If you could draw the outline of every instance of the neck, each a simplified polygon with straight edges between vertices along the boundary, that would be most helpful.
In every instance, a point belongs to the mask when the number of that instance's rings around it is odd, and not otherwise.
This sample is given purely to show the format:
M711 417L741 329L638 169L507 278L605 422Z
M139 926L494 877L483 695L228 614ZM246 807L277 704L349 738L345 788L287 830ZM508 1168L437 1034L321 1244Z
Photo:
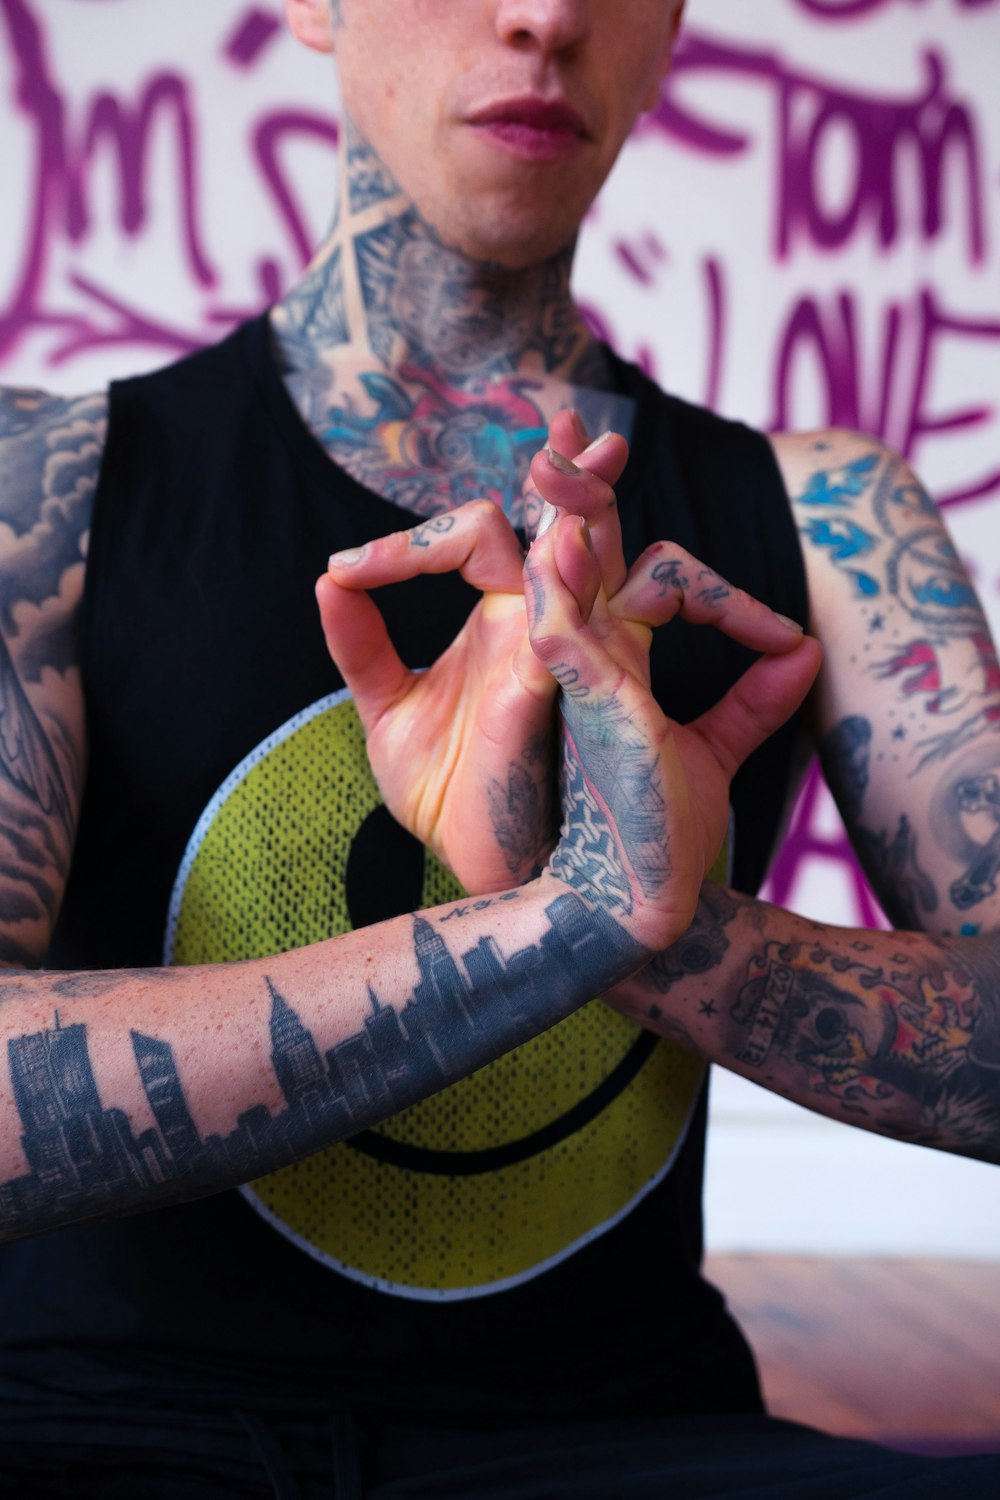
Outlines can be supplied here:
M393 375L415 370L452 390L480 391L497 379L515 374L577 382L594 356L595 345L570 295L573 246L543 263L517 270L473 260L445 244L397 185L386 167L348 120L346 125L337 216L330 236L302 280L283 301L274 324L296 363L364 360Z
M538 265L516 270L473 260L443 242L349 121L345 128L338 212L331 234L304 276L271 315L285 381L307 424L336 460L377 492L421 514L431 514L487 493L514 516L531 454L544 442L548 421L560 406L577 403L588 421L616 427L604 396L589 404L588 392L607 385L605 358L570 297L572 248Z

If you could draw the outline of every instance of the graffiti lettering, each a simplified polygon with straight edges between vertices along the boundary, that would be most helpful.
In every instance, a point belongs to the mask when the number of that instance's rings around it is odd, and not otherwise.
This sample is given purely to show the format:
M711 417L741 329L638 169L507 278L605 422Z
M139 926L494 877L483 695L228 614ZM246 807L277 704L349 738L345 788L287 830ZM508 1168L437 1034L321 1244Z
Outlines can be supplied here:
M807 13L824 20L836 21L857 19L902 3L914 6L926 5L927 0L792 0L798 7ZM1000 4L1000 0L951 0L954 7L961 11L982 10Z
M223 297L223 273L207 242L201 178L203 149L198 123L198 101L192 80L166 68L153 74L130 99L102 90L77 104L54 75L44 26L30 0L0 0L0 33L13 64L15 107L32 141L33 175L28 187L28 222L20 261L0 311L0 362L7 358L28 331L43 328L56 335L46 360L53 367L96 348L112 345L152 346L171 354L187 352L216 336L220 329L256 307L236 308ZM201 291L201 312L193 324L129 303L102 280L73 270L66 278L79 308L66 311L66 287L52 286L52 263L58 249L80 249L94 233L92 201L95 174L110 171L117 186L118 228L133 243L152 233L153 143L170 151L176 218L190 286ZM248 139L251 158L290 245L293 263L285 273L273 257L261 258L254 271L261 301L273 299L308 260L312 247L290 175L282 167L282 148L290 139L308 139L335 147L338 133L334 119L298 110L273 110L255 122ZM221 55L239 73L252 67L278 33L273 16L251 7ZM158 201L164 201L162 155L157 168Z
M995 419L995 407L985 402L940 415L928 411L933 372L947 340L958 339L983 342L1000 349L1000 320L965 318L949 313L931 288L924 288L906 303L894 302L883 310L880 346L875 357L862 358L858 298L846 291L827 301L809 297L798 302L789 316L776 353L773 426L780 430L795 425L794 393L804 357L813 359L826 399L828 425L864 430L882 438L912 461L921 439L931 434L978 427ZM969 478L937 499L945 507L990 494L1000 487L999 468ZM912 335L903 343L903 328Z
M916 228L925 241L937 239L944 226L945 188L960 187L964 199L967 253L972 262L981 263L986 251L985 205L986 189L979 135L972 109L949 94L945 60L933 49L924 56L925 84L913 100L850 91L786 66L777 54L739 50L696 36L681 51L662 102L644 126L676 137L691 149L719 155L741 154L750 143L746 134L693 115L682 105L680 83L691 73L758 79L771 90L777 107L778 185L775 208L775 250L784 259L802 242L828 251L845 245L864 224L875 231L875 242L883 253L897 243L906 225L900 205L913 177L920 209ZM823 154L829 137L837 128L847 131L855 173L844 207L834 212L824 202Z

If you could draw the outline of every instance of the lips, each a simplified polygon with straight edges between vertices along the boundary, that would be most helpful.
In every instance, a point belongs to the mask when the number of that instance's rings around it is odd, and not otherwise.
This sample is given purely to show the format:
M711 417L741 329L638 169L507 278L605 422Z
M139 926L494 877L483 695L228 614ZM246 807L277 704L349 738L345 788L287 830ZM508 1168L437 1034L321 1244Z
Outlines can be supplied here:
M567 102L559 100L551 101L528 97L494 102L469 117L469 123L497 144L519 155L536 159L564 155L572 151L588 138L586 123L582 115Z

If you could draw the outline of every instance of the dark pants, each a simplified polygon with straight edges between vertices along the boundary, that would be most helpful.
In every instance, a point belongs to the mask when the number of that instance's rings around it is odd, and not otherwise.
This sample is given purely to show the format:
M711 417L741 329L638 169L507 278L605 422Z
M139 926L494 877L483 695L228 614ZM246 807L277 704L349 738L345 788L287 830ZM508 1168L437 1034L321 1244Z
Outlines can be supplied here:
M443 1426L381 1427L337 1415L326 1421L297 1422L244 1412L191 1414L104 1410L90 1415L63 1413L59 1421L19 1412L17 1421L0 1421L0 1494L27 1500L35 1496L98 1500L255 1500L255 1496L292 1500L597 1500L921 1500L999 1500L1000 1455L937 1459L899 1453L861 1442L836 1439L797 1425L761 1417L647 1419L494 1430L450 1429Z

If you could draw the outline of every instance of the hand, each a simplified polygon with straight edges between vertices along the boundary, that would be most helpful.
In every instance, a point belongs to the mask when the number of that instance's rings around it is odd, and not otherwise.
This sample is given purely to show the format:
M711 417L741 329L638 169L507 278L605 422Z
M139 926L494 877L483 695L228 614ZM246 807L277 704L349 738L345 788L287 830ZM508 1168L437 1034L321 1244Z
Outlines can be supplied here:
M552 680L528 648L520 580L520 549L505 520L490 502L475 502L414 529L372 542L350 563L336 556L317 589L328 646L353 694L368 737L368 753L387 805L400 822L448 863L470 892L496 890L527 879L554 844ZM800 656L804 638L761 604L731 587L679 547L656 543L626 575L613 485L624 466L628 446L611 433L567 464L543 451L532 462L531 477L539 500L587 515L599 579L588 578L590 622L596 637L625 671L646 675L650 629L679 614L696 623L711 623L770 659L796 653L795 671L775 679L782 689L772 707L760 704L765 737L793 711L815 675L816 649L812 642ZM399 660L376 607L361 591L417 574L458 568L485 596L450 649L425 673L413 674ZM720 766L717 777L701 776L705 797L725 790L736 766L715 731L739 706L752 722L757 706L736 687L721 718L714 711L686 728L685 745L708 748ZM745 680L751 694L771 681L763 662ZM561 428L551 430L567 446L580 444L564 413ZM728 812L724 798L714 809L721 842Z
M609 624L600 611L601 571L581 521L564 515L532 546L524 569L531 648L561 685L560 708L563 727L562 832L549 864L549 871L616 914L651 954L680 937L692 919L703 879L722 845L728 822L728 783L745 758L796 709L821 664L818 642L800 634L791 649L760 657L714 707L689 726L679 726L664 715L649 690L648 654L620 621ZM672 581L699 576L699 564L663 543L646 550L616 598L625 613L638 612L641 618L678 609L677 600L663 591L664 564ZM712 589L706 601L695 596L684 607L689 619L701 616L742 638L753 633L760 640L790 628L754 599Z
M366 732L368 755L385 801L394 816L448 865L467 889L478 893L517 885L541 868L555 840L558 824L554 799L554 681L529 648L524 608L521 547L507 520L490 501L476 501L405 531L374 540L350 560L337 554L316 587L327 644L351 692ZM411 672L401 661L367 590L424 573L456 570L484 596L449 649L425 672ZM613 489L627 458L627 444L614 435L578 459L588 477L574 496L574 505L590 517L595 551L612 562L622 554ZM570 412L562 412L553 420L549 440L578 455L587 438ZM525 523L533 527L544 502L532 485L525 490Z

